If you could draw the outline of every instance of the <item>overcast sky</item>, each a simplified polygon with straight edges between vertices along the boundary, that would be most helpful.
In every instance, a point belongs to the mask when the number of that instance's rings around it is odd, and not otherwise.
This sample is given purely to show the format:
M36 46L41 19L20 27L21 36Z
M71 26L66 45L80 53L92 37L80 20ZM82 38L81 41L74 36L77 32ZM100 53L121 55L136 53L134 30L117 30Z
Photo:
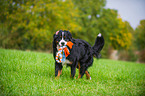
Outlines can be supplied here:
M106 8L109 8L118 10L118 12L122 18L124 22L125 21L128 21L130 24L134 29L139 25L140 21L140 20L145 19L145 0L107 0Z

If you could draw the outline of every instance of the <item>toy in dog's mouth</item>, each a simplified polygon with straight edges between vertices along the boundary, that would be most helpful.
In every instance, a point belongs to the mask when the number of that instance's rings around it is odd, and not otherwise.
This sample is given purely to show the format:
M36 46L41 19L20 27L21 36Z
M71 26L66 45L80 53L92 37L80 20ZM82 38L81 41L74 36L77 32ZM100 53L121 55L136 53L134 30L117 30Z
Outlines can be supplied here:
M64 51L65 55L66 58L68 55L69 55L72 48L74 44L70 41L69 42L65 42L67 43L63 46L59 46L58 51Z
M56 62L59 63L63 63L63 66L66 61L66 56L67 58L69 54L70 56L70 50L72 49L73 45L73 44L70 40L69 42L65 42L67 43L63 46L60 46L58 49L58 51L56 55ZM69 61L69 63L70 63L70 62Z
M67 46L67 42L65 40L62 40L58 42L57 40L57 50L58 52L60 48L65 48Z

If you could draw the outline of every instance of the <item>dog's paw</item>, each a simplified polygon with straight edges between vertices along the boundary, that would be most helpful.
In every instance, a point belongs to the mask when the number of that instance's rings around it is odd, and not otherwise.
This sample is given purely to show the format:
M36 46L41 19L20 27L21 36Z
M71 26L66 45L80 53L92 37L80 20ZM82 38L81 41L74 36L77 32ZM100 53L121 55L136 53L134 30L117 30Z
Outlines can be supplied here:
M90 79L91 81L91 76Z

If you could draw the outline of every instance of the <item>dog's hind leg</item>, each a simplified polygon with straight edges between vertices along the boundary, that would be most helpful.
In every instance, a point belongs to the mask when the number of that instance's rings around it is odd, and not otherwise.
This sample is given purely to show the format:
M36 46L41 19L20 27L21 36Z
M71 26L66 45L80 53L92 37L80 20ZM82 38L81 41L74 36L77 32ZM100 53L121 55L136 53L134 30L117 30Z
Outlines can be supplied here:
M80 71L81 79L85 73L85 65L83 64L82 66L80 63Z
M85 63L83 67L83 65L81 66L80 67L79 73L80 71L79 76L78 78L82 78L84 74L86 74L86 78L91 80L91 77L88 71L87 72L87 67L85 65Z
M91 80L91 77L88 71L87 70L85 71L86 77L86 78Z

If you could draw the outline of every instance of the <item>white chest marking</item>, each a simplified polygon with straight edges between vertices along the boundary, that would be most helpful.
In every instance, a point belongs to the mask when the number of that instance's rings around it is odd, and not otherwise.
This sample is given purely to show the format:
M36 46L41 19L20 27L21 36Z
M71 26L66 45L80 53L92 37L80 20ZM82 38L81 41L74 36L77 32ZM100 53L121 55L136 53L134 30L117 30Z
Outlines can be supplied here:
M67 59L63 62L62 61L62 65L71 64L73 63Z

